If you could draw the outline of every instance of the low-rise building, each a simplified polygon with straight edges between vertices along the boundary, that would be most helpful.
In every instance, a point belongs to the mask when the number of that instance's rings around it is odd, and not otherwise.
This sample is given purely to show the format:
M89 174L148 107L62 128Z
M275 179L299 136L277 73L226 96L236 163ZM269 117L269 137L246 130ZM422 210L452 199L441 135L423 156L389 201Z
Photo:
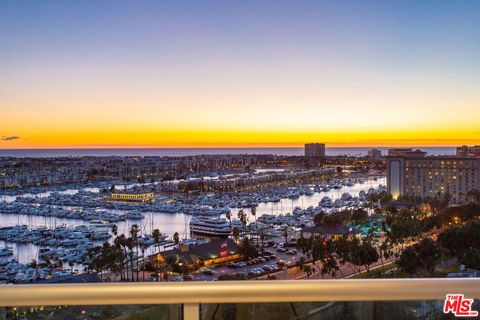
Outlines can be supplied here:
M160 252L150 257L155 263L163 264L168 256L178 256L179 260L188 268L192 270L202 266L206 266L216 264L223 263L240 259L240 247L231 239L222 239L200 244L187 246L180 246L177 248L171 250Z
M369 150L368 149L367 156L368 158L375 159L381 158L382 156L381 150L374 148Z
M110 199L113 201L137 202L145 203L149 203L154 202L155 198L153 193L137 194L117 193L112 193Z

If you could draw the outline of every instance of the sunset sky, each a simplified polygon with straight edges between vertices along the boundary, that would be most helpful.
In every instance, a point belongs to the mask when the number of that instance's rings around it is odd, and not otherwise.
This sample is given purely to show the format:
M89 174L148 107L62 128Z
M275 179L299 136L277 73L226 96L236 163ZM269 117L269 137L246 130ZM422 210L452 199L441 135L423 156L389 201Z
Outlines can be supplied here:
M480 1L280 1L208 1L48 1L1 0L0 5L0 148L136 147L299 146L306 142L324 142L332 146L458 145L480 143Z

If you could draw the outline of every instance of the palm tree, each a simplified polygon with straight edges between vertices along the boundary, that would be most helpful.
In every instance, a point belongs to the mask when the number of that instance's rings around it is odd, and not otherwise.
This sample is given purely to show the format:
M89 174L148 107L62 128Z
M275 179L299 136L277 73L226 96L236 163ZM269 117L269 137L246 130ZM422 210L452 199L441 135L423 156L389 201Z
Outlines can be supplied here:
M113 225L112 228L112 234L115 236L119 235L118 234L118 229L117 225Z
M179 256L177 255L170 255L166 257L165 260L166 265L170 267L169 268L172 272L175 269L179 261Z
M125 279L123 274L125 257L123 253L123 251L117 237L117 238L114 239L114 243L105 248L106 250L107 248L107 263L109 266L110 271L115 275L115 278L119 273L122 281L123 280Z
M51 267L51 263L52 263L50 259L50 257L46 256L44 256L43 259L45 263L46 267L50 269Z
M138 271L139 273L138 266L138 247L139 245L138 238L140 231L140 227L139 229L138 225L134 224L133 226L132 224L130 231L130 235L132 240L132 244L133 246L136 250L136 257L137 255L136 263L136 267L137 271L136 273L137 281L138 283L139 277ZM132 271L133 269L133 264L132 266ZM133 278L133 273L132 276Z
M240 233L239 229L236 227L234 227L232 231L232 235L235 240L235 242L237 242L238 244L238 240Z
M130 261L130 266L131 270L132 282L134 282L134 271L133 258L134 254L133 249L135 247L135 243L133 239L133 238L130 237L126 239L126 245L129 250L128 257L129 255Z
M263 251L264 245L264 241L266 237L266 235L262 230L260 233L260 237L262 249L262 253Z
M68 261L68 265L70 266L71 272L72 274L73 272L74 262L72 261Z
M135 224L131 226L130 233L130 237L135 241L137 241L139 233L140 233L140 229L139 229L138 225Z
M142 252L142 281L145 281L145 253L146 245L143 243L141 243L140 246L140 248ZM138 279L137 280L138 282Z
M238 215L237 213L238 218L242 224L243 226L243 230L247 229L246 228L247 220L247 216L244 212L242 208L240 211L239 209Z
M153 236L154 241L156 244L160 242L160 238L161 234L159 230L160 229L154 229L152 233L152 238Z
M178 245L180 241L179 233L177 232L175 232L173 236L173 239L176 245Z
M252 207L251 210L251 215L254 216L255 221L256 233L256 245L258 249L258 235L259 237L258 230L258 226L256 216L256 207ZM262 246L262 251L263 249L263 244Z
M125 279L128 279L128 263L127 244L127 239L124 234L120 234L122 235L116 237L114 241L115 244L122 248L123 248L124 256L124 260L123 264L125 268Z
M57 262L56 260L56 265L54 265L58 268L63 269L63 265L64 265L62 260L58 260Z
M29 267L35 269L35 280L38 280L38 266L39 266L36 260L34 259L32 259L30 265L29 263Z
M232 230L232 216L230 211L229 210L226 214L226 218L229 220L230 226L230 230Z

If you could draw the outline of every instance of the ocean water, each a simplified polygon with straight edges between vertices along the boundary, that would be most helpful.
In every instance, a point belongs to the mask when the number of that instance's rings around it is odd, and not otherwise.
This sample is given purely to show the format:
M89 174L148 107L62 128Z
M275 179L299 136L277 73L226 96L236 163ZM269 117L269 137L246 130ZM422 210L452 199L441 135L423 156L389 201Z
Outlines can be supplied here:
M112 148L90 149L0 149L0 157L68 157L91 156L179 156L202 155L229 154L268 154L288 156L299 156L304 154L303 147L284 147L282 148ZM329 156L337 156L341 155L358 156L366 155L372 147L326 147L326 154ZM455 154L455 147L414 147L422 150L432 155L451 155ZM379 147L383 154L387 154L388 147Z

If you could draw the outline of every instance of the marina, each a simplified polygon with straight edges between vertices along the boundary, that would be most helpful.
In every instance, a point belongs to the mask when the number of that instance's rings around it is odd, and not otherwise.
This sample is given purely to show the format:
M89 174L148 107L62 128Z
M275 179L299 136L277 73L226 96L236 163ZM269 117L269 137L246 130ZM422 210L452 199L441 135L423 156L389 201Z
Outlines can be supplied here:
M362 202L362 195L385 185L385 178L372 178L356 183L347 180L340 184L333 182L324 186L307 186L288 188L270 189L266 191L257 192L254 196L240 193L234 196L228 195L201 195L194 199L189 199L189 204L178 200L164 206L176 209L169 212L150 212L142 208L147 205L131 204L139 208L133 211L117 209L98 209L40 204L35 201L25 203L11 198L3 197L0 214L1 227L25 226L27 230L38 230L36 228L55 229L59 227L72 228L93 228L98 229L98 224L103 225L104 230L111 229L112 223L118 227L118 233L127 235L132 225L137 224L143 237L151 235L153 230L159 229L163 235L171 239L175 233L179 234L183 241L191 237L191 223L192 217L209 217L225 219L228 212L233 218L232 225L236 224L240 227L239 221L235 218L238 211L243 209L247 214L248 224L255 222L250 213L250 208L256 206L256 213L257 223L270 224L288 224L292 226L300 224L298 217L309 216L311 221L313 214L321 209L327 211L338 209L342 206L360 206ZM11 242L6 239L0 239L0 248L9 247L13 251L12 257L20 263L28 263L33 259L38 260L40 246L32 241L21 241ZM19 199L50 199L52 194L34 198L30 197ZM331 200L332 207L322 205L327 197ZM67 198L79 193L63 194L61 198ZM308 223L308 219L303 218L303 224ZM109 240L103 232L105 238L96 240ZM233 206L239 203L243 206Z

